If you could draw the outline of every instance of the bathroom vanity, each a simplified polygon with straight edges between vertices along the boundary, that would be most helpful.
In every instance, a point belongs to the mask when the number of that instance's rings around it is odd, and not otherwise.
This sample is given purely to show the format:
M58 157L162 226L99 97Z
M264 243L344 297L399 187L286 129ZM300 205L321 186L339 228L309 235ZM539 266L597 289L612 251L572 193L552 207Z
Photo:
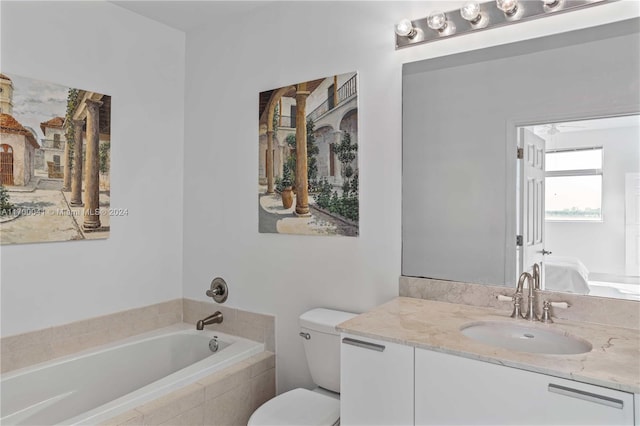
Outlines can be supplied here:
M341 324L338 328L342 331L341 362L341 425L356 425L533 424L563 424L640 425L640 342L638 330L560 320L552 324L531 323L525 320L511 318L506 310L400 297ZM501 348L503 333L507 339L542 340L542 345L526 342L517 350ZM489 337L462 332L477 325L490 328ZM506 331L492 328L506 327Z

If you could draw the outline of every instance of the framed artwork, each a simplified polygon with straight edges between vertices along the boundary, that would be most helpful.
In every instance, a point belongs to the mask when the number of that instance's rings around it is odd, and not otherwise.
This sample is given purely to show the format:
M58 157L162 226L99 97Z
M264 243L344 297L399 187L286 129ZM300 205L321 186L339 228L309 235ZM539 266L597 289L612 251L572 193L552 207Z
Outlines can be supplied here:
M111 97L107 95L10 74L0 74L0 244L15 244L109 238L111 217L114 213L110 208L110 147Z
M268 233L335 236L357 236L359 232L358 97L357 72L353 72L304 82L265 91L259 94L258 189L259 213L259 233Z

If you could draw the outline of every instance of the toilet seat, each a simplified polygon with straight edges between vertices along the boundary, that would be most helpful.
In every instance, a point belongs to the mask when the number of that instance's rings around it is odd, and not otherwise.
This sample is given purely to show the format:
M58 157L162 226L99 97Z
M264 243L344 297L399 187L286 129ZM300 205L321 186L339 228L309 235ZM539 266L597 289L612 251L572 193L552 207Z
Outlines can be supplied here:
M315 392L306 389L298 388L282 394L266 402L254 412L248 422L248 426L286 426L331 426L339 424L340 410L340 400Z

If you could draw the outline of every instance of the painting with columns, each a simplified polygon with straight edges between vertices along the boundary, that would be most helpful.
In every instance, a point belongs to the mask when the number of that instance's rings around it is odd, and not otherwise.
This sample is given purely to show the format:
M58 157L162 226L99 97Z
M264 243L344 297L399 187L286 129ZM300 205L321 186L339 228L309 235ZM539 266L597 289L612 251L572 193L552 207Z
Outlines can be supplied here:
M4 245L108 238L110 233L110 217L115 213L110 204L111 96L93 91L79 89L8 73L0 73L0 243ZM129 213L123 210L116 213L124 215Z
M264 91L259 93L258 188L259 218L259 233L268 233L337 236L359 236L358 95L358 81L356 71L307 81Z

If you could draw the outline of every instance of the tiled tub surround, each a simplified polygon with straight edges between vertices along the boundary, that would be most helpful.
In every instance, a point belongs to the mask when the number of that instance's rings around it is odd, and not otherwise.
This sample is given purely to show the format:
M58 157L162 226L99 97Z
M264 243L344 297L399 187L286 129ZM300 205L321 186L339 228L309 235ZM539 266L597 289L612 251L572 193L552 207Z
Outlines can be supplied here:
M399 297L338 326L341 331L360 336L383 340L502 365L634 393L640 393L640 337L637 329L558 319L552 324L531 323L510 318L511 305L497 309L403 297ZM465 336L460 332L460 326L477 321L489 321L516 322L533 326L552 329L587 340L594 346L588 353L573 355L551 355L517 352L486 345Z
M2 375L0 382L2 424L10 425L57 424L95 424L187 386L208 376L263 352L264 344L210 330L196 331L191 325L180 323L96 348ZM218 351L210 351L210 340L218 335Z
M46 361L119 340L177 323L182 322L182 299L176 299L170 301L79 321L26 333L0 338L0 374L16 369Z
M511 312L513 306L511 301L498 301L496 295L501 294L511 297L515 292L515 284L511 287L483 285L423 278L418 278L401 276L399 280L399 296L431 300L475 306L495 308L505 312ZM580 322L586 322L610 325L617 327L640 329L640 302L636 301L616 299L546 291L541 291L539 300L542 307L542 300L549 300L555 302L565 301L569 303L570 307L566 309L552 309L553 319L557 318Z
M190 299L183 299L183 322L195 325L197 321L202 319L212 314L216 311L222 312L224 320L221 324L216 324L209 326L205 326L206 329L218 330L224 333L242 337L265 344L265 350L275 352L275 319L272 315L267 315L246 311L208 302L198 301Z
M177 391L124 413L101 424L113 426L136 425L182 425L197 426L201 425L214 426L247 424L249 417L262 404L275 396L275 357L273 353L264 352L200 380Z
M211 325L205 328L250 339L265 344L265 350L275 352L275 320L273 316L254 313L216 304L210 301L204 302L187 299L177 299L170 301L133 309L16 335L0 338L0 373L5 373L10 371L64 356L181 322L192 324L218 310L223 311L224 319L222 324Z
M184 321L188 329L195 328L195 322L219 310L223 312L224 323L206 326L206 330L216 331L246 338L263 343L266 351L203 378L178 390L123 413L103 423L113 425L155 424L216 425L245 424L254 410L263 403L275 395L275 320L273 316L254 313L219 305L211 302L203 302L187 299L178 299L170 301L17 335L0 338L2 373L63 357L73 356L77 353L171 325L179 326Z

